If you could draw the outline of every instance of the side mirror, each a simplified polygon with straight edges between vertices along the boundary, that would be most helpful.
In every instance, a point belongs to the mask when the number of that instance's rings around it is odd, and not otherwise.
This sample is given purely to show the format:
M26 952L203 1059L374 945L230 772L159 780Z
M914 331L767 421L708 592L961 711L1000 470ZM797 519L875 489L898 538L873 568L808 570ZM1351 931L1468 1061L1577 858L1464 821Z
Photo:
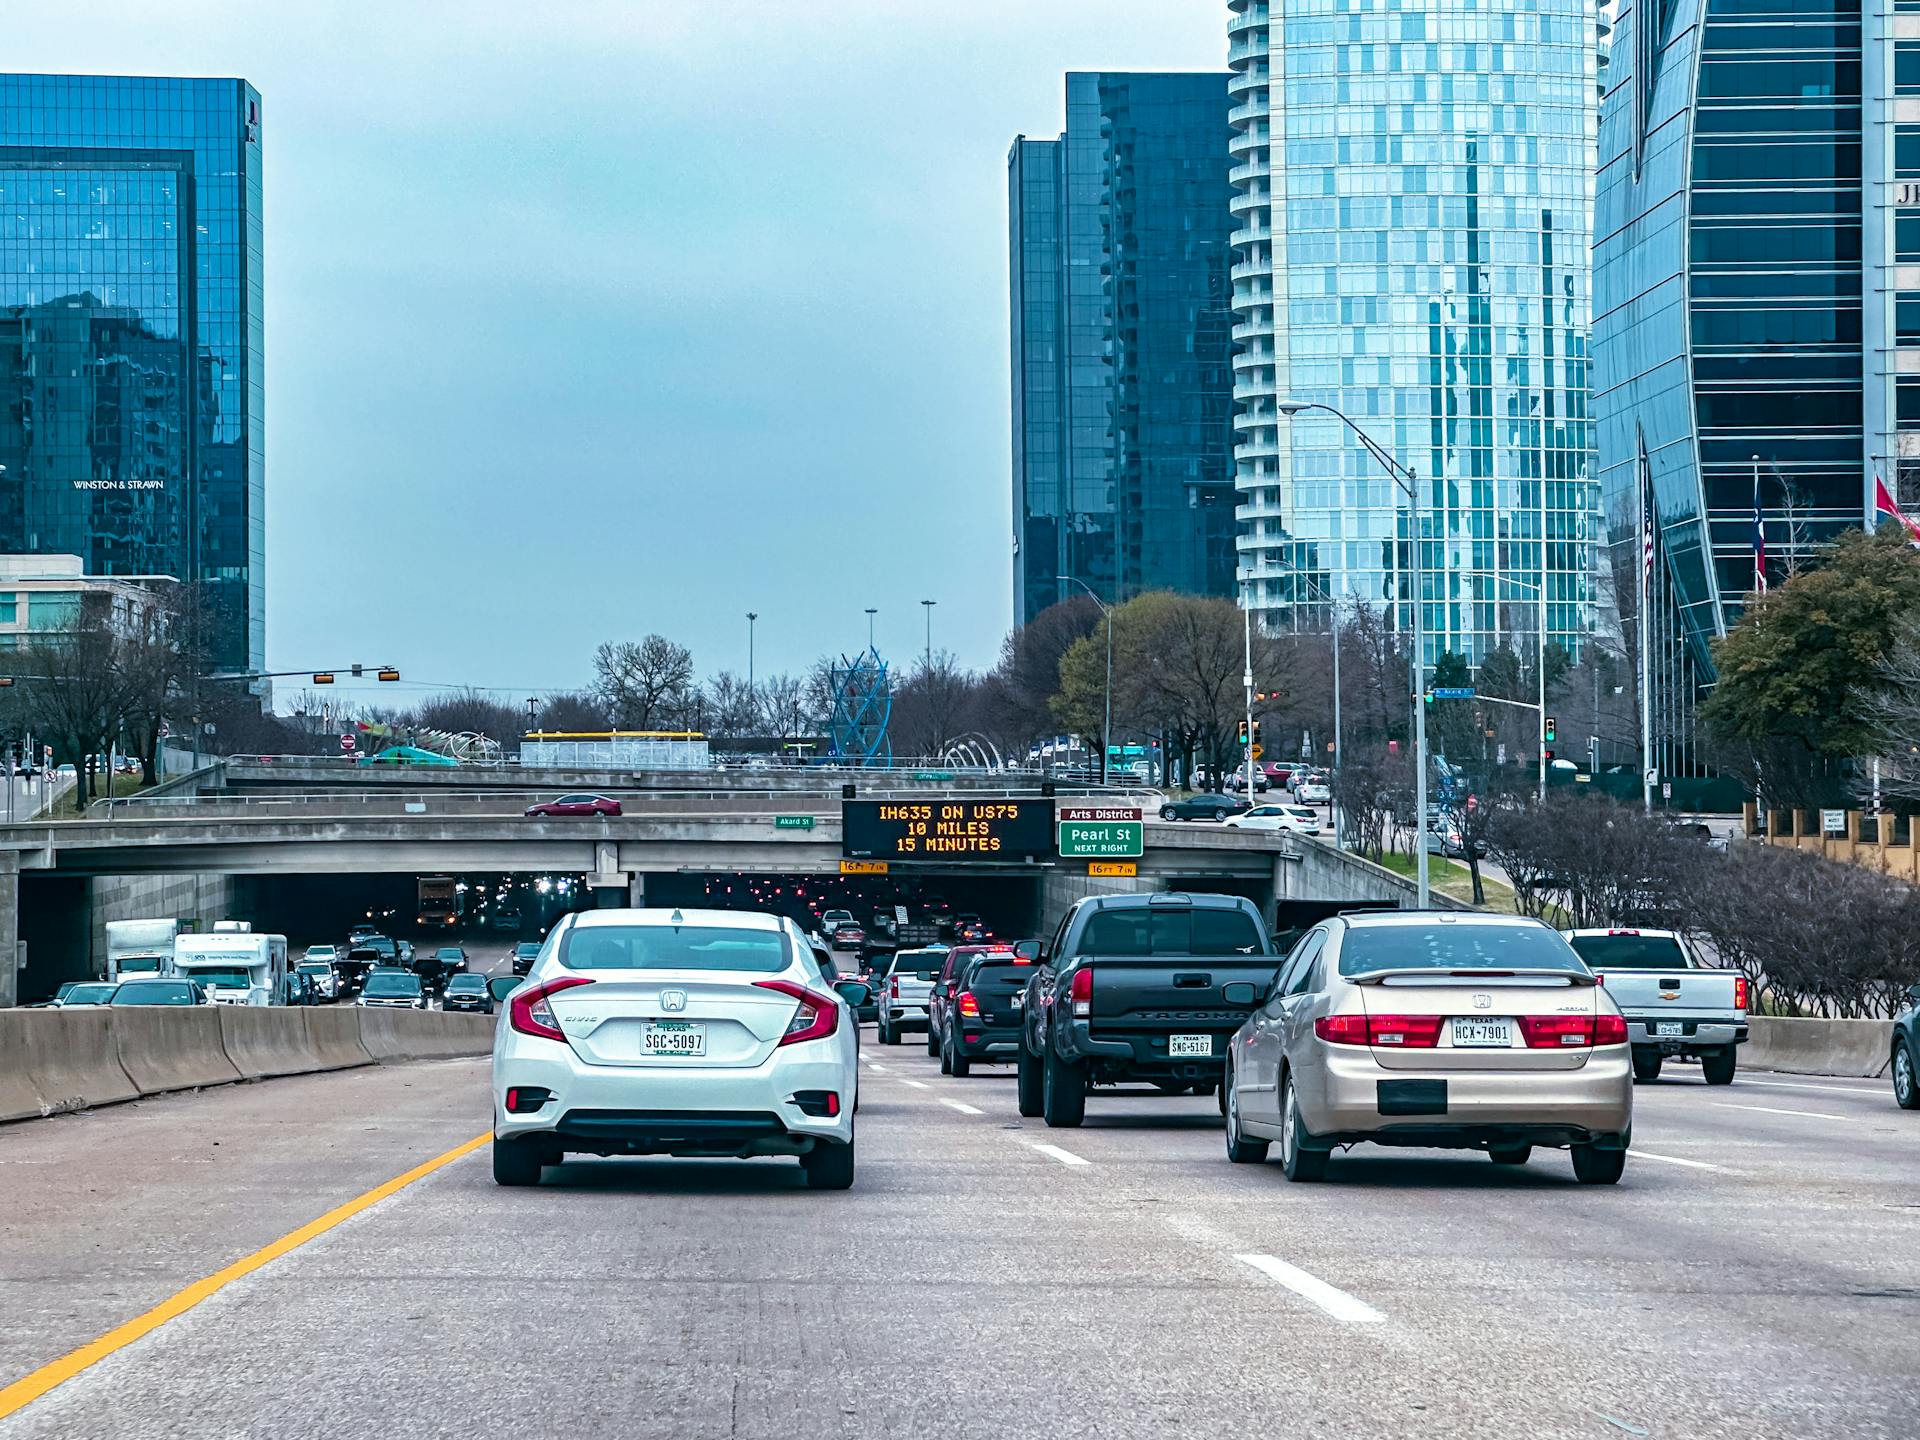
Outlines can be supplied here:
M1259 988L1251 982L1230 982L1223 987L1223 998L1229 1005L1251 1007L1259 1001Z
M1920 982L1909 986L1906 993L1909 999L1917 1005L1920 1005Z
M864 982L856 980L843 980L836 983L834 988L849 1007L857 1008L867 1003L872 993L872 987Z
M1023 940L1015 944L1014 951L1016 957L1030 963L1041 963L1045 957L1045 947L1039 940Z
M507 1001L513 992L526 983L525 977L515 976L495 976L488 980L488 992L493 1001L499 1003Z

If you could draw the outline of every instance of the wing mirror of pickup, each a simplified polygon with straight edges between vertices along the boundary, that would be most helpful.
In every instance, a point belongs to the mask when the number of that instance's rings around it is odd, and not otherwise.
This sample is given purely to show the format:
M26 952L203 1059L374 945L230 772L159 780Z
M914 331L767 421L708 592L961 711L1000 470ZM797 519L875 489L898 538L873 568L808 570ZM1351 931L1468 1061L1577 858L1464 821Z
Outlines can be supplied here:
M1251 982L1229 982L1223 988L1223 997L1228 1005L1250 1007L1260 1000L1260 987Z
M1906 993L1910 1001L1914 1002L1916 1005L1920 1005L1920 982L1909 986Z
M1039 940L1025 940L1015 943L1014 953L1017 958L1029 963L1041 963L1045 957L1044 947Z

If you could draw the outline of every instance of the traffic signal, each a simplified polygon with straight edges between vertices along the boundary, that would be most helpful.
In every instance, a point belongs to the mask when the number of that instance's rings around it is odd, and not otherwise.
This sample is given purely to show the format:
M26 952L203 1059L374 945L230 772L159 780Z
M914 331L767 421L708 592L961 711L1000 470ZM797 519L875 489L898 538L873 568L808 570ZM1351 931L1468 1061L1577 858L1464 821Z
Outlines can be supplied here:
M396 682L400 680L402 674L396 669L381 669L378 673L377 679L382 682Z
M1545 740L1549 745L1556 742L1556 719L1550 715L1545 718Z
M1550 764L1555 760L1555 751L1548 747L1543 753L1545 761Z
M330 685L335 683L335 675L331 672L317 672L312 675L312 683L316 685Z
M1247 745L1249 737L1248 721L1243 719L1238 722L1237 729L1237 743L1243 747Z

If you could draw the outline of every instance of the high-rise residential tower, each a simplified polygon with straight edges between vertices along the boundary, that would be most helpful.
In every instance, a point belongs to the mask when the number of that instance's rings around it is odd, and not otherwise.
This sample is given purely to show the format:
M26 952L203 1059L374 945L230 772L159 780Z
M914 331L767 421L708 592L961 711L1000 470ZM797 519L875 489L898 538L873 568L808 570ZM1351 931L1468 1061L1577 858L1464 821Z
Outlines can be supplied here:
M1698 772L1693 709L1715 676L1711 642L1727 631L1764 575L1776 580L1840 530L1872 522L1877 477L1910 513L1920 507L1920 7L1911 0L1632 0L1619 10L1601 129L1596 233L1595 402L1601 482L1625 611L1645 597L1653 767L1663 775Z
M0 553L79 556L89 576L168 575L201 589L216 619L216 663L228 670L258 669L264 658L264 453L260 95L242 80L0 74Z
M1015 139L1009 157L1015 624L1076 592L1070 574L1111 602L1153 589L1230 596L1234 566L1228 230L1227 77L1224 73L1073 73L1066 77L1066 129L1057 140Z
M1272 631L1322 626L1333 603L1386 607L1400 629L1411 626L1412 509L1372 455L1336 417L1314 410L1287 420L1276 402L1313 402L1342 412L1418 476L1426 659L1451 651L1476 664L1505 643L1538 643L1543 582L1547 638L1577 653L1594 622L1593 564L1597 507L1589 416L1590 257L1598 28L1592 0L1543 0L1524 6L1450 0L1229 0L1234 297L1239 569L1246 601Z

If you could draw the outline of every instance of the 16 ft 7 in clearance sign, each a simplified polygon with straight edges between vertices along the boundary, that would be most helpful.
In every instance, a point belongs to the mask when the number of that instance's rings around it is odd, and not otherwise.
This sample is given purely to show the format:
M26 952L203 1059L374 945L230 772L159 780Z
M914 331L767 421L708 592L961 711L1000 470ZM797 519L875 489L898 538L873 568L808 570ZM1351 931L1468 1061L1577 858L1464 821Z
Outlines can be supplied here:
M1052 800L1005 800L931 799L904 801L842 801L843 855L855 859L1009 861L1050 858L1054 851L1055 806Z

